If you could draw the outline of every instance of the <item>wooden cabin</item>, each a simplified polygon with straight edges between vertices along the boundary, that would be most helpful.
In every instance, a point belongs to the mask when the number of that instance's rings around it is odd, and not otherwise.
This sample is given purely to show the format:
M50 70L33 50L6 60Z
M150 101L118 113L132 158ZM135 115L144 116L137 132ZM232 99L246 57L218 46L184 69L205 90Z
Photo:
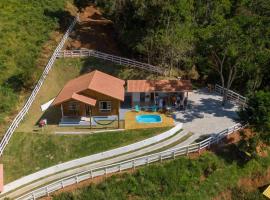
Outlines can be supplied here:
M54 100L51 106L57 106L61 107L62 118L60 123L69 122L72 124L72 122L78 121L82 124L88 123L92 126L92 118L97 117L116 116L118 119L118 125L119 123L119 116L120 102L124 101L124 97L125 89L124 90L125 81L112 76L97 70L88 73L80 76L76 78L69 81L63 88ZM86 123L82 123L84 120Z

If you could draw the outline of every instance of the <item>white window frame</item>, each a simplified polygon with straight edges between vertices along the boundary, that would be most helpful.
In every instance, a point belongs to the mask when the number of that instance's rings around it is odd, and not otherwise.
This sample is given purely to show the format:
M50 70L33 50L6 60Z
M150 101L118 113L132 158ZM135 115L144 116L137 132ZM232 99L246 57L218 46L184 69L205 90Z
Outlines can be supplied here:
M99 101L99 111L102 112L111 112L112 108L112 102L110 101ZM103 107L102 109L103 103L107 103L107 108L104 109Z

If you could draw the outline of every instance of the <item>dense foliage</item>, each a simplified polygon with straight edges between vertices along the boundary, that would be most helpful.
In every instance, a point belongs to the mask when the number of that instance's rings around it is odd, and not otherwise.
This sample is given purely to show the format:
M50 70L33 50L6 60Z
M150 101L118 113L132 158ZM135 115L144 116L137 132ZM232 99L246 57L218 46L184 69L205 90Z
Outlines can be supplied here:
M211 153L207 153L196 159L190 159L183 157L165 164L152 165L138 170L138 171L133 174L126 174L122 177L116 176L109 178L98 184L93 184L87 187L82 188L69 193L63 193L59 195L55 195L54 200L68 200L91 199L95 200L106 199L156 199L195 199L208 200L218 196L226 190L233 189L232 198L235 199L243 199L238 197L245 197L250 200L248 192L244 196L243 189L241 194L235 193L237 184L240 178L244 176L251 176L250 178L257 178L257 176L263 176L270 162L269 158L262 158L258 160L253 160L242 167L235 162L231 162L231 155L224 159ZM254 198L257 199L263 199L262 195L261 198ZM228 158L229 162L224 161Z
M200 79L215 83L219 82L224 86L228 88L234 87L248 92L264 87L269 84L270 78L268 71L270 60L270 5L268 0L252 1L254 0L243 0L239 1L229 0L219 0L215 1L201 0L197 1L189 0L162 1L156 0L142 0L138 1L132 0L121 0L117 1L111 0L97 0L98 4L104 9L106 14L114 20L116 28L119 34L119 38L122 43L135 53L143 55L149 62L160 65L168 69L171 73L173 69L178 69L176 75L183 75L189 78L193 78L194 73L190 73L191 69L197 68L200 73ZM239 83L233 85L234 82Z
M270 131L270 92L259 91L249 97L248 102L246 107L242 109L240 113L239 113L242 120L249 123L249 124L254 126L257 132L256 137L257 137L265 142L270 143L270 139L269 135Z
M0 121L2 121L6 113L15 107L14 103L17 99L17 94L22 90L31 88L39 75L40 71L44 66L39 66L37 60L40 55L41 49L45 42L49 39L50 33L58 27L59 17L64 11L65 3L69 0L44 0L40 1L30 0L26 1L8 0L0 1L0 41L1 45L0 54L0 69L2 73L0 73Z

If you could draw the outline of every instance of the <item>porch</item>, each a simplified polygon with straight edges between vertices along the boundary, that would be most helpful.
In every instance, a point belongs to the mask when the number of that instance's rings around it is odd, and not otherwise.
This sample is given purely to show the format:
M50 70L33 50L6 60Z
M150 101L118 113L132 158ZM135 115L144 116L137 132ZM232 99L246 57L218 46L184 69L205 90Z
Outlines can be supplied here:
M59 124L60 127L64 127L66 126L70 127L72 126L79 127L79 126L91 128L105 128L109 127L114 128L120 128L119 109L119 103L111 101L98 101L95 105L87 103L78 99L76 100L71 100L67 102L60 103L61 111L61 118Z
M130 101L130 107L135 108L133 107L138 106L143 110L147 111L156 110L182 110L186 108L188 104L188 100L189 92L187 91L182 91L184 92L178 91L180 92L143 92L127 93L126 96L131 96L129 97Z
M127 91L126 95L130 101L130 107L139 106L144 110L149 110L149 107L154 107L158 110L179 110L183 109L187 106L188 100L189 92L192 92L192 86L190 80L182 80L176 79L178 80L127 80Z

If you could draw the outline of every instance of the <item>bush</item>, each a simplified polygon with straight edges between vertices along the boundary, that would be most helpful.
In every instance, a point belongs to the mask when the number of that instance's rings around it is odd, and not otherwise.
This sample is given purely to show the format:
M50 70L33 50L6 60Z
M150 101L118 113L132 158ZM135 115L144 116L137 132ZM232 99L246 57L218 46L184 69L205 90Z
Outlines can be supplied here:
M0 122L3 122L4 120L5 114L9 112L16 107L17 97L17 96L12 89L8 88L9 87L0 86Z
M259 133L258 137L268 143L270 142L269 131L270 133L270 92L261 91L257 91L254 95L250 96L246 107L241 110L239 114L241 119L246 122L247 122L251 125L255 126L256 129Z

